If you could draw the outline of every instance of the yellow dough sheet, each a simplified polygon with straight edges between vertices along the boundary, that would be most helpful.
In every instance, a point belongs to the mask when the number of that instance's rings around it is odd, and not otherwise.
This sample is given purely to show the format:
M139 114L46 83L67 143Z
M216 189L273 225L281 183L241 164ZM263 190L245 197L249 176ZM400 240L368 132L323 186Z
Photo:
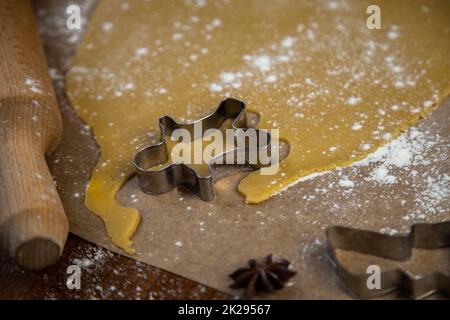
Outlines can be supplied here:
M104 220L108 234L114 243L129 253L133 252L131 238L140 220L137 209L122 207L115 199L116 193L133 173L132 159L137 150L159 139L158 116L169 115L179 120L193 120L212 111L224 97L233 97L245 101L250 111L257 113L260 118L259 129L279 128L281 139L290 144L290 151L276 175L263 176L256 170L241 181L238 188L248 203L261 203L309 174L348 165L363 158L398 135L434 109L449 94L450 34L450 1L354 1L246 0L198 1L131 0L101 2L94 13L67 77L67 92L80 117L93 129L101 154L86 192L85 205ZM381 30L369 30L366 25L368 4L377 4L381 10Z

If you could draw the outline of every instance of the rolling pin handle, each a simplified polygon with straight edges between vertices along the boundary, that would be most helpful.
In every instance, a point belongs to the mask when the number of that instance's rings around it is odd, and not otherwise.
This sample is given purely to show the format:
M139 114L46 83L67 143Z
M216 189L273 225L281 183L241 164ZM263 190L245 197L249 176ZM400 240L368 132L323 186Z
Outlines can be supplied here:
M40 145L35 139L31 139L19 131L16 135L8 134L0 138L0 200L0 241L1 247L9 252L10 256L14 257L19 264L26 268L33 269L42 269L55 263L62 253L68 230L68 223L53 180Z
M62 121L49 75L44 53L38 34L32 6L29 0L12 1L0 0L0 215L0 248L10 253L18 263L27 268L40 269L53 264L61 254L68 234L68 223L54 183L44 156L54 149L60 140L62 131Z

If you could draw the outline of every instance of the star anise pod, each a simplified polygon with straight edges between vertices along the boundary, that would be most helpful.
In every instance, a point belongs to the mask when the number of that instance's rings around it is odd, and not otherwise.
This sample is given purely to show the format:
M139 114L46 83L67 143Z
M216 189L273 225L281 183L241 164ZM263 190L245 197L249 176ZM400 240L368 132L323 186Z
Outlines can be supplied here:
M297 273L289 268L290 263L288 260L282 259L278 261L273 261L271 254L266 257L262 263L252 259L248 261L248 267L238 269L229 275L234 281L230 287L234 289L245 289L245 295L247 298L251 298L262 292L271 292L282 289L285 283Z

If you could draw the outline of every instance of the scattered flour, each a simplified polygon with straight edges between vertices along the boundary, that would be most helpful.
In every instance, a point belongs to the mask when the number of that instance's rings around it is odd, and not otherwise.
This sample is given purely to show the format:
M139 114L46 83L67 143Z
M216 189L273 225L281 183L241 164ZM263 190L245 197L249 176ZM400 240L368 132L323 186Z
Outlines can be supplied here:
M389 170L383 165L381 165L381 166L373 170L369 178L365 179L369 181L374 181L383 184L392 184L397 183L397 178L394 176L389 174Z
M413 196L413 205L407 215L402 218L406 220L422 221L427 219L428 215L437 214L448 211L447 203L450 196L450 175L446 172L441 173L434 164L444 161L447 157L449 144L445 146L441 136L413 127L407 132L377 150L364 159L353 164L348 168L351 174L359 175L360 167L372 168L364 179L369 183L381 184L386 186L400 184L408 186L409 194ZM354 192L358 187L350 177L342 175L343 168L338 168L334 170L316 173L303 177L286 188L284 190L300 182L311 180L332 172L339 176L336 186L343 188L347 196L352 197L348 192ZM359 207L365 206L354 197L354 206ZM304 200L309 201L314 199L314 195L308 195ZM409 201L401 199L400 204L404 207ZM427 173L419 174L420 168ZM392 230L385 231L386 233L393 234ZM436 152L435 147L441 148ZM334 198L328 200L336 202ZM331 184L329 188L335 188ZM425 177L425 184L422 182ZM390 202L395 201L393 198Z
M102 30L106 32L108 32L112 30L114 26L113 23L109 22L106 22L102 24Z
M360 123L356 123L352 125L352 130L355 131L360 130L362 128L362 124Z
M149 53L149 49L145 47L140 47L135 50L135 55L139 57L142 56L147 55Z
M281 43L283 47L288 48L292 47L295 42L296 39L292 37L288 36L289 37L284 38Z
M357 97L351 97L347 99L346 104L353 106L359 104L362 100L361 98Z
M42 90L40 81L36 79L28 78L25 81L25 83L33 93L40 93L44 92Z
M355 183L347 178L348 177L345 177L338 181L339 186L346 188L353 188L355 187Z
M182 241L179 240L175 242L175 246L179 247L183 246L183 245Z
M398 230L387 227L384 227L380 229L379 232L385 234L389 235L393 236L391 235L396 235L398 232Z
M243 60L250 61L250 63L261 71L263 72L265 71L269 71L271 68L273 63L271 57L267 55L262 55L258 56L245 56Z

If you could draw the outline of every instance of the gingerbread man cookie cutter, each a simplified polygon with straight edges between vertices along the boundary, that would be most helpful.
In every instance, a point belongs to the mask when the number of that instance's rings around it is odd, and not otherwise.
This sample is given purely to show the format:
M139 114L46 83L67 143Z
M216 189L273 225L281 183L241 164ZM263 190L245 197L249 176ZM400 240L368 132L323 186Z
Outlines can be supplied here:
M433 224L417 224L413 225L409 234L403 235L391 235L339 226L334 226L327 229L327 256L335 268L340 281L344 288L353 296L360 298L372 298L386 294L397 289L401 290L407 297L414 299L420 299L437 292L450 297L450 274L446 272L434 272L420 276L415 276L404 270L397 268L382 271L380 275L381 289L370 289L367 283L368 273L353 273L344 266L335 254L338 249L357 252L369 255L381 257L399 261L405 261L411 258L413 248L434 249L450 247L450 221Z
M264 163L258 155L255 163L250 163L248 155L250 150L257 151L265 151L269 157L271 153L271 136L268 131L248 127L245 102L229 98L222 101L216 111L196 121L185 123L180 123L168 116L163 116L158 119L160 130L160 141L144 148L137 152L134 159L134 163L137 173L141 190L149 194L161 194L169 191L178 186L183 186L188 188L198 195L204 202L214 199L213 183L214 179L214 168L219 160L231 155L233 159L243 156L245 165L257 168L271 165L272 163ZM195 130L195 126L201 122L202 135L209 129L218 129L229 119L233 120L231 129L236 130L236 135L245 135L249 130L253 130L257 137L257 146L246 144L244 148L235 146L217 155L207 163L207 171L201 173L193 166L180 162L171 162L171 156L167 147L166 140L176 129L184 129L192 135ZM154 169L151 168L165 163L162 168Z

